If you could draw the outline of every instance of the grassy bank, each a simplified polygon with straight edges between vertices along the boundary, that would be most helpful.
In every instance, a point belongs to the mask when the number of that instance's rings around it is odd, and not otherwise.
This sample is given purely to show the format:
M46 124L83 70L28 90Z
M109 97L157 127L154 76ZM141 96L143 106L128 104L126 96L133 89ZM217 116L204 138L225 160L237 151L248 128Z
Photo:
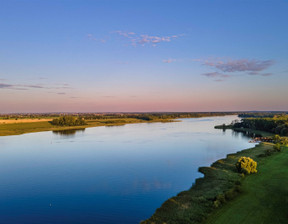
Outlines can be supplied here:
M58 126L52 125L49 121L31 122L19 123L21 122L15 123L0 124L0 136L17 135L27 133L37 132L48 131L67 130L72 129L80 129L92 127L103 126L109 126L122 125L134 123L142 123L165 122L171 122L175 120L167 119L156 119L148 121L143 120L134 118L127 118L123 119L119 118L117 119L108 119L88 120L86 121L87 125L77 126L68 126L66 127L62 126Z
M239 219L243 216L248 220L246 223L262 223L261 214L261 209L256 207L262 204L260 208L270 210L267 216L271 215L268 223L272 223L271 218L277 216L282 220L287 213L287 195L288 191L285 188L287 181L288 149L286 148L281 152L273 152L273 144L269 143L262 143L253 148L241 151L237 153L228 155L226 159L218 160L209 167L203 167L199 169L205 176L196 180L196 182L190 190L181 192L176 196L166 201L153 215L150 219L142 222L142 224L156 224L160 223L175 224L204 223L239 223L245 223ZM241 156L250 157L258 162L259 173L244 177L237 173L235 164ZM249 217L254 215L255 212L258 218L253 219ZM272 190L272 194L268 193Z
M258 163L258 171L257 175L247 176L243 181L242 187L243 193L232 201L227 203L221 208L212 213L209 217L206 223L211 224L218 224L229 223L238 224L245 223L266 224L275 223L273 224L287 223L288 219L288 175L288 171L287 167L288 163L288 148L284 148L284 150L269 157L263 157Z

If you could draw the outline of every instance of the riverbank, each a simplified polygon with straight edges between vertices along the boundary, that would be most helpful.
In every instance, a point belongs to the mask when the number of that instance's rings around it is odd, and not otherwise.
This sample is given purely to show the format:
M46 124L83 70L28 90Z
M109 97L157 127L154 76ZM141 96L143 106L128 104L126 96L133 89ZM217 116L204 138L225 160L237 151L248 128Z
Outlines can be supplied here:
M105 126L116 126L135 123L144 123L167 122L176 122L183 118L193 118L210 117L230 115L235 115L235 113L227 112L204 112L198 113L194 112L188 113L182 113L133 113L129 114L121 113L109 114L111 113L103 114L86 113L80 114L72 114L71 116L77 117L79 116L85 119L85 125L71 126L62 126L52 125L51 122L54 119L60 117L56 114L42 114L4 115L0 116L0 136L15 135L23 134L27 133L47 131L57 131L74 129L83 129L92 127Z
M49 122L50 120L45 121L21 122L8 122L4 124L0 124L0 136L18 135L28 133L48 131L56 131L76 129L82 129L101 126L116 126L128 124L139 123L144 123L167 122L175 122L178 120L168 119L156 119L148 121L143 120L134 118L126 118L121 119L117 118L119 119L106 119L90 120L86 120L87 125L75 126L57 126L53 125Z
M176 196L167 200L148 220L142 222L142 224L159 224L165 223L169 224L210 223L243 223L242 217L249 223L264 223L261 220L261 209L256 207L262 203L261 208L265 207L267 211L273 207L273 209L267 214L271 215L269 220L276 216L281 220L286 216L287 206L287 201L286 197L288 192L284 187L287 182L287 163L288 151L287 147L280 152L274 152L273 144L269 143L261 143L253 148L248 149L232 154L227 155L225 159L218 160L209 167L202 167L198 169L205 177L197 179L192 188L187 191L183 191ZM237 172L235 165L238 159L243 156L250 157L258 163L259 173L244 177ZM257 213L256 218L253 218L254 213ZM281 204L280 197L284 197ZM271 196L270 190L274 190ZM278 163L280 159L282 163ZM279 183L279 190L277 187ZM265 186L268 186L267 190ZM271 221L266 223L272 223Z

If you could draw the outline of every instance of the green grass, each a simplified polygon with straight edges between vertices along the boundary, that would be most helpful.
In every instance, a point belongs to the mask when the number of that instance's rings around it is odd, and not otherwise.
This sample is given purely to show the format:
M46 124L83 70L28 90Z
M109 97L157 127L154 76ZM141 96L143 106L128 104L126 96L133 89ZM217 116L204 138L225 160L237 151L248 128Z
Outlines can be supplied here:
M234 223L232 224L249 223L257 224L263 223L267 224L274 223L272 224L288 223L288 155L288 148L284 148L282 152L273 155L262 159L258 162L258 173L255 175L247 176L243 181L242 187L244 192L238 197L225 205L220 209L216 210L209 218L206 223L213 224Z
M210 223L260 223L262 222L234 222L230 220L238 220L241 216L248 217L255 213L258 217L263 213L259 210L264 207L268 210L275 206L275 215L283 218L283 210L287 211L287 206L277 200L282 198L286 202L287 191L284 190L287 185L288 171L284 171L288 164L288 154L287 150L279 153L273 152L271 156L267 156L267 151L273 151L273 144L269 143L262 143L253 148L241 151L237 153L228 155L226 159L218 160L209 167L203 167L198 170L204 174L204 178L199 178L191 189L180 193L176 196L166 201L153 215L150 219L142 222L142 224L181 224L204 223L208 216L212 213L207 222ZM244 177L237 173L235 165L238 159L243 156L250 157L259 164L259 173ZM242 198L243 198L241 205L237 206L230 210L230 205ZM274 205L268 203L271 196L275 197ZM251 206L248 210L245 206L247 203ZM243 214L238 214L242 208ZM227 216L225 209L230 213ZM271 189L275 192L270 193ZM258 201L254 202L256 197ZM256 207L262 204L260 208ZM218 222L218 216L220 221Z
M134 123L143 123L164 122L171 122L174 120L168 119L157 119L149 121L145 121L140 119L132 118L125 118L121 119L117 118L119 119L106 119L88 120L86 121L87 125L77 126L69 126L65 127L61 126L56 126L51 124L47 121L39 122L24 123L4 124L0 124L0 136L14 135L18 135L20 134L36 132L49 131L61 130L76 129L80 129L92 127L103 126L113 126L129 124Z

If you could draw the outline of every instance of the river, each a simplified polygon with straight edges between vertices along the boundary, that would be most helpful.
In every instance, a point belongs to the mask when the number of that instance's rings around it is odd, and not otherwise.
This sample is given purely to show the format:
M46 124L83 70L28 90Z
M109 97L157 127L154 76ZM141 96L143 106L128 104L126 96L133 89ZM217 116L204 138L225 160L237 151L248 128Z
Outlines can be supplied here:
M163 123L151 123L131 124L123 126L89 128L85 130L65 132L43 132L12 136L0 137L0 224L44 224L48 223L59 224L113 224L118 223L133 224L150 217L163 202L181 191L189 189L197 177L203 176L197 171L199 166L208 166L216 160L222 158L231 153L254 146L243 133L236 133L230 130L225 131L214 129L214 125L228 123L238 118L235 116L227 116L223 117L212 117L181 119L181 122Z

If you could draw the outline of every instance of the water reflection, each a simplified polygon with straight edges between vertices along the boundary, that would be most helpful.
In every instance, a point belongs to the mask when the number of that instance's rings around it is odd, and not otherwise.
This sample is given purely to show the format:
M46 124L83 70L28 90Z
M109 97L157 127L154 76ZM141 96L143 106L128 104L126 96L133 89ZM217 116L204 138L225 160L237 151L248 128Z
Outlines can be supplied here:
M241 130L233 130L232 133L234 136L238 136L240 132L243 136L244 136L252 138L259 137L264 137L260 134L258 134L244 130L243 131Z
M53 134L65 137L74 137L77 132L85 133L83 132L85 132L85 128L81 128L83 129L73 129L61 130L53 131L52 130Z

